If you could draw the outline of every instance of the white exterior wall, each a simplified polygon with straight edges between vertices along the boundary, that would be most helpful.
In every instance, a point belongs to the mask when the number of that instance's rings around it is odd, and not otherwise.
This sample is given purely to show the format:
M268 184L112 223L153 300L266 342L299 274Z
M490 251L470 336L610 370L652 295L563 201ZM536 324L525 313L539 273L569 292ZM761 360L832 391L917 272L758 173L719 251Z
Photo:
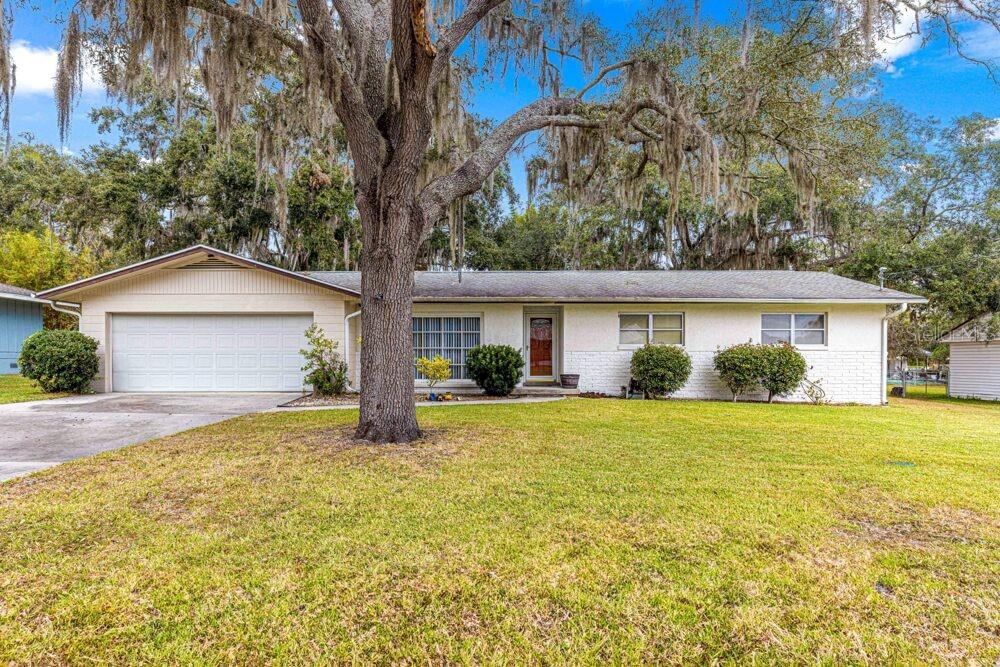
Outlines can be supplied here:
M988 400L1000 400L1000 341L987 342L951 342L950 347L949 377L948 392L949 396L965 398L976 398Z
M883 382L881 342L885 307L880 305L843 305L839 304L795 305L733 304L564 304L563 309L564 373L580 373L580 390L617 394L629 379L632 348L618 345L618 313L679 312L685 315L685 348L692 359L692 376L676 397L726 399L732 396L719 379L713 368L713 356L718 348L749 341L760 342L762 313L803 312L827 312L828 337L826 346L799 347L809 366L808 379L820 382L830 402L876 404L882 402ZM808 400L800 392L783 399L794 401Z
M881 403L883 386L881 347L884 305L647 304L548 304L562 313L559 373L579 373L581 390L617 394L628 379L632 348L618 346L618 313L655 312L682 312L685 316L685 347L694 362L692 377L678 396L689 398L730 398L712 368L712 358L717 348L760 339L760 315L765 312L827 312L828 346L801 349L810 367L808 379L819 380L832 402ZM256 314L310 314L331 338L348 348L353 386L358 382L360 317L353 318L345 341L344 316L358 307L336 292L257 269L158 268L148 272L111 281L74 294L72 299L81 303L80 330L98 340L101 366L94 390L110 391L111 385L108 366L111 319L115 313ZM544 305L531 303L417 303L412 307L415 315L479 315L482 319L482 344L508 344L525 353L524 312ZM455 381L452 386L468 385L469 381ZM787 400L805 400L798 393Z
M191 269L161 268L132 277L124 277L75 294L71 298L81 304L80 330L99 341L100 370L93 386L96 392L112 391L108 365L111 319L115 313L243 314L307 314L326 331L327 336L343 344L344 328L344 297L330 290L256 269Z
M523 353L524 339L523 321L524 305L519 303L485 303L481 302L455 303L448 302L436 303L417 302L413 304L413 316L477 316L481 318L481 344L499 344L510 345ZM360 315L350 321L351 356L350 373L352 386L358 387L360 363L360 352L357 343L360 333ZM456 380L438 385L446 387L475 386L470 380Z

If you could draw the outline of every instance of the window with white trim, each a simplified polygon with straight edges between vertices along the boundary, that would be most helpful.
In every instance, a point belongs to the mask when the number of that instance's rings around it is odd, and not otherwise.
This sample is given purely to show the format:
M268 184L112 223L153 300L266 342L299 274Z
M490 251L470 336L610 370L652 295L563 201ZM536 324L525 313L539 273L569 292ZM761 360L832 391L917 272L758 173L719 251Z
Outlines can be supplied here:
M641 346L651 342L655 344L669 344L684 345L684 317L682 313L620 313L619 318L619 344L625 346Z
M827 341L826 318L826 313L766 313L761 315L761 341L766 344L783 342L795 345L826 345Z
M421 316L412 318L414 358L441 356L449 360L451 364L452 379L466 379L465 363L468 351L480 344L481 330L480 316ZM419 379L426 379L419 373L414 366L414 378Z

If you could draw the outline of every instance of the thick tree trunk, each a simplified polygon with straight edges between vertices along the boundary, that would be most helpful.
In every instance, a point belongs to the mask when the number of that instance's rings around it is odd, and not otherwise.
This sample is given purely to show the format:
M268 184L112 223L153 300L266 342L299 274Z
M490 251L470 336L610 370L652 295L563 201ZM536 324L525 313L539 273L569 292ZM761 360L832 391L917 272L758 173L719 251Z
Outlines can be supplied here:
M413 273L416 249L409 241L409 206L386 208L362 205L358 208L362 216L367 214L384 215L383 219L367 225L361 253L361 319L360 418L355 438L380 443L409 442L419 437L420 433L415 414L412 334Z

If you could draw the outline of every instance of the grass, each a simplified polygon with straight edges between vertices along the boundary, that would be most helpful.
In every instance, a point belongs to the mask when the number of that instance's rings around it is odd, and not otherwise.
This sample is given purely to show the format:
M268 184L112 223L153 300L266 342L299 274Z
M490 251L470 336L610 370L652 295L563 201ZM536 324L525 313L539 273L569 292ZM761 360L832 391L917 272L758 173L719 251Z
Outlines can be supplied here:
M176 663L349 662L792 662L796 663L973 662L993 665L1000 657L1000 405L898 400L886 408L575 399L549 403L427 408L419 413L429 437L410 447L355 446L347 439L354 410L253 415L72 463L0 486L0 662L164 662Z
M921 383L908 383L907 388L907 398L915 400L927 400L969 405L977 403L987 405L991 405L1000 406L1000 402L987 400L968 398L952 398L947 395L947 386L942 384L930 384L926 386Z
M17 375L0 375L0 404L41 400L64 397L67 393L46 393L32 381Z

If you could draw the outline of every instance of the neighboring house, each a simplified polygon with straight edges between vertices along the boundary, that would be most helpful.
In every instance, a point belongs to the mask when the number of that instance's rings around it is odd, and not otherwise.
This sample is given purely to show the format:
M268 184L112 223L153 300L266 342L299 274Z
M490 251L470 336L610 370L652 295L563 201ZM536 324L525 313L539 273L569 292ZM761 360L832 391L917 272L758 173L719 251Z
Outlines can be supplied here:
M988 326L991 315L967 321L942 336L939 341L950 346L948 385L948 395L952 397L992 400L1000 400L1000 336Z
M526 384L553 384L561 373L579 373L581 390L617 394L628 381L631 353L647 341L683 345L693 359L693 375L678 397L728 398L711 365L716 349L745 341L790 341L802 351L810 366L809 379L821 382L831 402L883 403L887 319L923 298L824 273L780 271L531 271L527 272L419 272L415 277L413 336L417 356L443 355L452 361L453 387L471 386L464 367L467 351L478 344L505 343L524 352ZM353 379L357 379L360 274L353 272L296 273L203 246L197 246L43 292L38 296L79 304L81 331L99 340L102 362L97 391L300 391L302 332L314 321L342 345Z
M46 302L33 296L31 291L6 284L0 283L0 374L17 374L19 371L17 362L24 340L29 336L43 327L43 306Z

